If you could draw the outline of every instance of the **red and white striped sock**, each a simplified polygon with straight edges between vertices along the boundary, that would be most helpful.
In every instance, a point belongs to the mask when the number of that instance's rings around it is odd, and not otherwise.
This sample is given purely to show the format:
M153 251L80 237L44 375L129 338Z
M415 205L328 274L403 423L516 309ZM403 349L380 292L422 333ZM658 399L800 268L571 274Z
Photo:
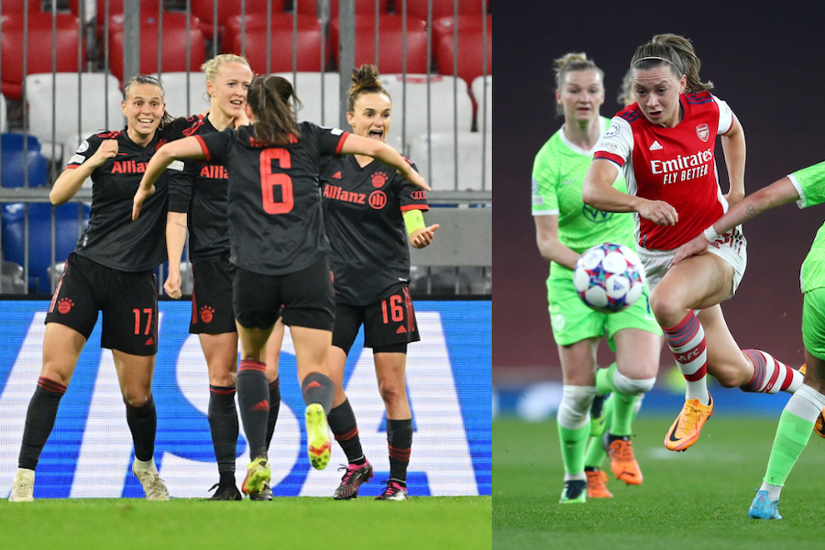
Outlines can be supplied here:
M707 356L704 329L692 310L675 327L663 328L665 339L686 382L686 400L699 399L704 406L709 404L706 375L707 367Z
M751 381L741 387L742 391L774 394L781 390L793 393L801 386L804 376L798 371L777 360L769 354L763 351L754 349L746 349L742 351L754 365L754 375Z

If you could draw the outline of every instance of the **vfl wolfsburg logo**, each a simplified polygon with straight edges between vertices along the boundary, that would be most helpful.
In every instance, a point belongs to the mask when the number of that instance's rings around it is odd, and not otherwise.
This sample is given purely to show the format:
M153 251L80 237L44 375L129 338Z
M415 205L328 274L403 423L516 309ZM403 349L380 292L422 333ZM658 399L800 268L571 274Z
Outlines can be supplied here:
M615 213L611 212L604 212L594 208L584 203L582 210L584 217L588 220L594 223L603 223L611 220Z

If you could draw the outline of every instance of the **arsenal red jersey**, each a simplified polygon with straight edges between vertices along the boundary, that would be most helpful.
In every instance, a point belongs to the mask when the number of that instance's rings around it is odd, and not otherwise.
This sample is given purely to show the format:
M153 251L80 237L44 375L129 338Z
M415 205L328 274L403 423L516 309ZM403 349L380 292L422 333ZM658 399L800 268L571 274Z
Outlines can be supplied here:
M680 100L684 115L682 120L671 129L648 122L635 102L620 112L612 119L610 127L598 146L594 157L613 161L623 169L629 193L646 199L667 202L676 209L680 220L672 227L658 225L637 215L636 235L639 245L645 249L672 250L692 239L718 219L727 209L727 203L719 186L714 154L717 135L726 134L732 128L733 116L727 103L706 92L695 94L681 94Z

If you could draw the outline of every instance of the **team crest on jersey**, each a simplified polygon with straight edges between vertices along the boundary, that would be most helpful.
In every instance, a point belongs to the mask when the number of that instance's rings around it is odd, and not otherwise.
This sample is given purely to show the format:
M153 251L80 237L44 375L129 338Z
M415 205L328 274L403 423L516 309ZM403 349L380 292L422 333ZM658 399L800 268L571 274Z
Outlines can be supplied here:
M696 127L697 136L704 142L707 142L709 138L709 128L707 124L701 124Z
M381 188L386 182L388 178L387 174L383 172L375 172L372 177L372 185L377 188Z

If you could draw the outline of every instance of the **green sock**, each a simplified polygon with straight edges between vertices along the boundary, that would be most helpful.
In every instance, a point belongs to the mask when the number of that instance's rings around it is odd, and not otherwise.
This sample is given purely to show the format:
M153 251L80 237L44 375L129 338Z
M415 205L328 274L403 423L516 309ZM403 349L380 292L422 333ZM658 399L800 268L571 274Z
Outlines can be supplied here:
M596 387L599 394L606 394L615 391L613 383L613 375L618 365L614 362L609 367L597 369L596 376Z
M597 390L601 393L612 392L611 400L613 401L613 408L612 425L609 434L619 436L628 436L632 434L631 424L634 417L634 406L639 395L627 395L617 390L613 382L614 373L617 367L615 362L606 369L597 370L596 381Z
M601 469L607 454L603 447L602 434L594 436L591 436L588 441L586 450L584 463L585 467L592 467ZM613 398L611 394L605 401L603 406L602 413L605 418L605 430L610 431L612 422Z
M783 486L787 477L807 444L815 424L783 409L779 422L774 442L772 448L764 481L769 484Z
M584 459L586 446L590 431L589 420L582 428L571 430L558 425L558 429L561 445L562 456L566 474L581 474L584 470Z

